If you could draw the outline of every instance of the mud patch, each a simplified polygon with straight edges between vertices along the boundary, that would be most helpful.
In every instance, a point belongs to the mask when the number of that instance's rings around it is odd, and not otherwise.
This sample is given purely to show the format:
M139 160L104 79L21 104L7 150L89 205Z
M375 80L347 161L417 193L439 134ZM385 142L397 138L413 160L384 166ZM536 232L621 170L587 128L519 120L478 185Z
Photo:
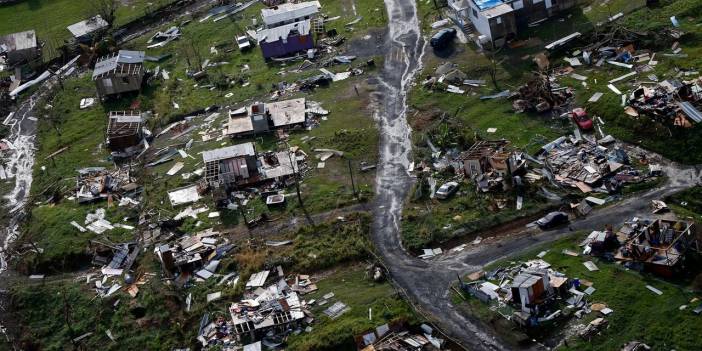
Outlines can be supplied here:
M369 29L365 35L349 40L347 46L347 52L352 55L356 55L360 58L369 58L375 56L381 56L385 54L387 41L387 29L383 28L376 29Z
M435 121L439 119L442 113L439 109L433 109L431 110L417 110L411 114L410 123L412 130L419 132L426 131Z

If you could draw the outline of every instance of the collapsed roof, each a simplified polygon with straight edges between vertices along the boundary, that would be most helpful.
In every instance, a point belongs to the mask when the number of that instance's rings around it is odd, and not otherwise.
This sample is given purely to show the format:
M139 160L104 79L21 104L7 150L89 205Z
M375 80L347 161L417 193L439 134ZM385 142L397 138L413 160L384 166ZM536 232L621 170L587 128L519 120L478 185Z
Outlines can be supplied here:
M27 31L19 32L1 36L0 37L0 53L5 52L9 52L35 48L37 47L37 43L36 34L34 30Z
M90 18L71 25L66 28L72 33L75 38L81 37L108 26L108 23L99 15Z
M109 55L104 57L96 63L92 76L93 80L114 73L133 75L131 74L140 74L143 70L143 65L145 54L143 51L136 51L120 50L119 52L113 55Z

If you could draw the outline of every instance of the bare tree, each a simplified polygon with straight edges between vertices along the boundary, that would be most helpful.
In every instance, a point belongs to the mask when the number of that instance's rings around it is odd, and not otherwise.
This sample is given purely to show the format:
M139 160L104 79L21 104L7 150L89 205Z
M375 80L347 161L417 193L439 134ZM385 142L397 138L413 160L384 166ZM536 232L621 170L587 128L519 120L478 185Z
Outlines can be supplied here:
M107 22L110 27L112 26L116 18L115 14L117 9L119 5L119 0L92 0L90 3L90 9L92 13L98 15Z
M189 38L181 41L182 52L184 53L187 63L187 64L191 69L194 64L199 72L202 68L202 62L203 62L201 53L199 48L191 38Z
M487 57L489 61L489 65L487 69L490 78L493 85L496 90L500 90L497 78L499 67L504 61L506 59L498 57L498 54L501 52L505 45L499 46L501 47L496 47L492 41L492 48L485 51Z

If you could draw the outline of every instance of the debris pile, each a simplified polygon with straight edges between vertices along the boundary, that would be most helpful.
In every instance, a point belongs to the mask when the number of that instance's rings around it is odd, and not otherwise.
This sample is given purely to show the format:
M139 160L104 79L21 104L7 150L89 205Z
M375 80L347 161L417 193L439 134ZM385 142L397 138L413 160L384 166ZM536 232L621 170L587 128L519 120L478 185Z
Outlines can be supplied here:
M655 220L634 218L625 223L616 234L617 238L622 244L613 257L629 268L649 271L669 278L680 270L687 254L693 252L700 252L700 244L698 240L692 223L681 221L659 219Z
M301 332L303 327L313 321L313 316L307 308L309 303L300 298L300 294L313 291L317 288L307 277L297 276L287 281L284 279L282 270L279 266L273 273L267 270L253 274L246 284L246 291L242 300L231 304L229 308L230 320L223 316L218 316L214 320L210 320L209 314L205 314L201 322L201 327L197 338L207 350L212 347L232 347L241 345L242 339L258 340L267 348L274 348L282 345L289 334L295 332Z
M354 337L358 349L363 351L384 350L404 351L421 350L429 351L440 350L444 343L444 340L434 336L434 329L424 323L420 327L421 332L413 333L400 323L391 323L389 324L384 324L360 334Z
M425 87L436 90L444 90L453 93L460 94L464 94L466 91L460 88L460 86L475 87L480 87L485 85L485 81L481 79L469 79L468 75L459 68L457 64L449 62L445 62L437 67L433 76L427 77L422 83Z
M641 85L634 89L629 95L628 104L625 108L625 113L632 117L637 117L641 115L645 115L661 123L688 128L692 127L694 123L698 123L702 122L702 112L699 111L698 107L702 99L702 77L689 81L681 81L677 79L669 79L661 82L652 87ZM695 74L698 72L691 72Z
M154 34L147 42L148 45L147 48L158 48L163 47L172 41L178 39L182 34L179 27L173 26L168 29L164 32L159 31Z
M552 268L550 264L542 259L534 259L511 266L498 268L491 272L470 275L474 281L461 283L462 290L484 302L497 305L497 309L503 317L525 328L537 327L570 316L581 318L595 310L605 316L612 313L612 309L602 308L603 304L595 304L588 302L589 297L596 291L592 283L576 278L569 278L564 274Z
M172 277L177 286L184 287L191 285L191 280L204 281L213 277L216 273L221 259L229 253L234 247L228 240L220 237L220 233L211 229L207 229L192 235L185 235L178 238L166 236L154 250L161 263L163 273L168 277ZM236 279L236 276L228 276L228 280Z
M523 112L527 111L544 112L559 108L569 104L573 95L572 89L568 87L560 87L557 83L553 82L551 77L541 73L537 73L534 77L509 97L513 100L512 107L517 112Z
M104 167L89 167L78 170L78 174L76 186L76 198L79 203L87 203L107 199L112 202L113 197L121 198L125 196L132 197L140 191L141 187L135 183L136 179L131 176L130 168L126 166L117 168L113 170L109 170Z
M584 193L588 193L594 190L605 192L615 192L623 185L629 183L638 183L646 177L629 166L629 157L625 150L617 146L609 147L602 145L602 141L608 141L603 139L599 143L584 135L581 139L561 137L547 144L542 147L543 152L540 157L552 174L555 182L564 186L580 189Z

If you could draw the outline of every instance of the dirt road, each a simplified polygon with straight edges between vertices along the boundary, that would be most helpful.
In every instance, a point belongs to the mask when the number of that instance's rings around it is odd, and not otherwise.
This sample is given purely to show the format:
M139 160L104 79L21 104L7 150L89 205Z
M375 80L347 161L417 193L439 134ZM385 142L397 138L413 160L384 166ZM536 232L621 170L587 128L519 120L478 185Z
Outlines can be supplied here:
M411 146L410 130L406 120L407 105L406 100L411 81L420 68L425 44L421 36L414 1L385 0L389 21L387 50L385 56L384 67L379 80L379 91L375 96L377 108L376 116L380 130L380 160L376 183L376 198L373 208L374 221L372 235L377 249L396 287L405 294L417 309L438 325L444 333L468 350L506 350L510 348L494 336L479 321L458 313L451 303L448 286L461 275L478 270L484 265L504 257L528 250L530 247L555 240L571 233L568 229L536 233L527 230L510 236L509 240L498 241L472 248L456 254L449 254L432 261L423 261L411 256L403 249L400 237L400 222L403 203L413 182L407 171L410 160ZM632 216L650 215L649 206L650 200L662 198L677 191L690 187L700 181L700 172L694 167L685 167L665 162L669 181L662 187L626 200L604 210L594 211L587 218L574 222L571 227L575 230L590 230L602 227L606 224L618 225Z

